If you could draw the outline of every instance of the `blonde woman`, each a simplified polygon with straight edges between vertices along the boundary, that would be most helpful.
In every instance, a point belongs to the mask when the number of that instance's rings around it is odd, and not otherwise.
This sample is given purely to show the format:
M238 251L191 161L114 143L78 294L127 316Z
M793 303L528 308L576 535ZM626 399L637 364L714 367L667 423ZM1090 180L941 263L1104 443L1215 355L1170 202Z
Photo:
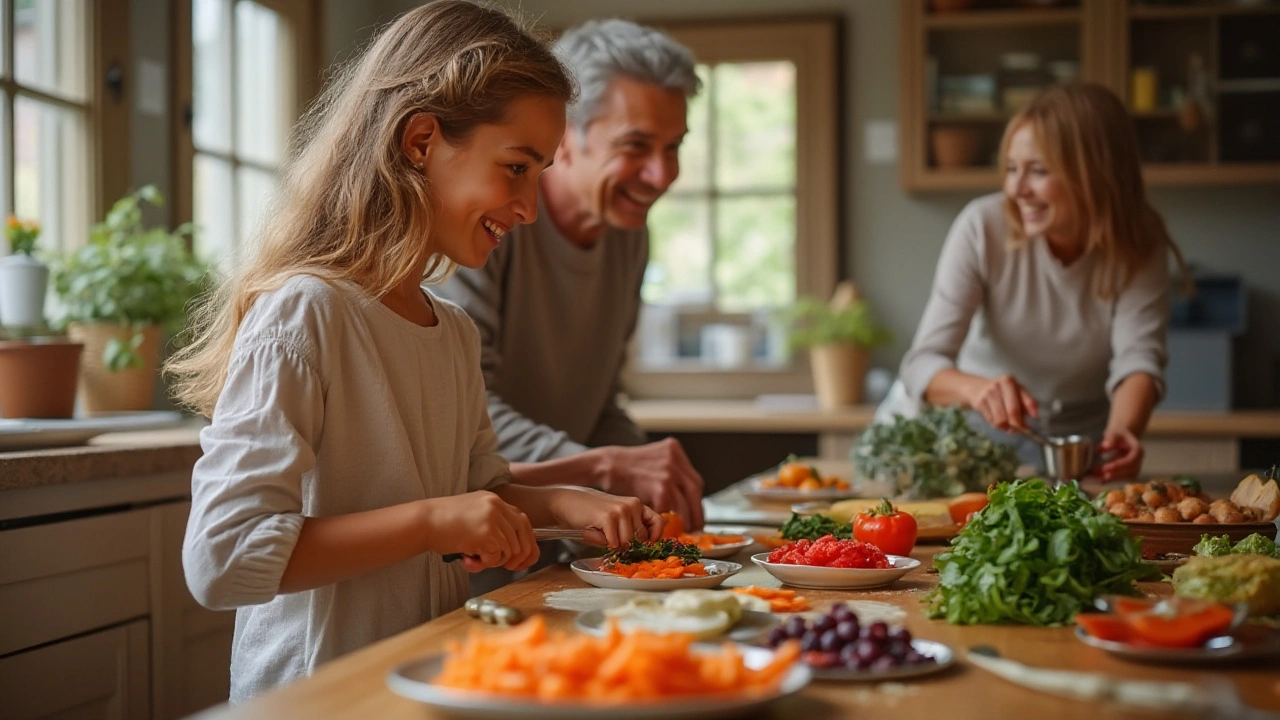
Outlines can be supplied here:
M1162 393L1170 299L1169 256L1182 268L1182 257L1145 193L1133 132L1123 105L1109 90L1095 84L1071 84L1048 89L1009 122L1001 146L1004 192L975 199L959 214L943 246L930 299L899 373L908 398L916 403L967 406L1007 441L1019 443L1023 460L1039 464L1039 451L1016 432L1033 422L1045 433L1093 435L1106 458L1095 471L1105 480L1137 476L1144 456L1140 438Z
M466 569L529 567L538 556L532 525L589 529L587 540L614 546L661 532L662 518L633 498L619 498L584 488L514 485L488 419L476 328L461 309L423 291L422 280L439 281L457 264L478 268L511 228L536 217L537 176L549 165L563 134L573 85L554 55L502 13L459 0L441 0L410 11L392 24L325 94L300 127L274 213L264 229L258 250L203 311L198 339L169 365L180 399L213 420L200 436L204 454L194 469L191 512L183 549L184 568L192 593L206 607L238 609L231 672L233 702L310 673L318 664L459 607L468 595L467 570L441 555L462 552Z

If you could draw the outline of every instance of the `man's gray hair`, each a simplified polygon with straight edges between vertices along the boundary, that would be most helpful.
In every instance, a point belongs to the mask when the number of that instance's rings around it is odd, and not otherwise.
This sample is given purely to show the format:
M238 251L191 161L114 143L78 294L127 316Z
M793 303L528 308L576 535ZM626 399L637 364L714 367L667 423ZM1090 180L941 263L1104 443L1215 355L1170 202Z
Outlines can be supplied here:
M613 78L621 75L669 90L679 90L689 99L700 91L701 83L695 71L695 59L691 51L661 31L621 19L590 20L565 32L555 44L555 51L576 76L579 87L579 99L567 109L569 123L584 135L587 126L597 115L599 106Z

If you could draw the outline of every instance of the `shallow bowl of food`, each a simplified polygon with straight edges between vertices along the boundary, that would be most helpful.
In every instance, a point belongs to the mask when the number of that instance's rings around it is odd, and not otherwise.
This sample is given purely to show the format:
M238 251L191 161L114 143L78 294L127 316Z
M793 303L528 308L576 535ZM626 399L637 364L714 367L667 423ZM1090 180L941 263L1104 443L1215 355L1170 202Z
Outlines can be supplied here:
M706 570L705 575L665 579L630 578L600 569L603 562L602 558L583 558L570 563L570 569L581 579L589 584L600 588L645 591L663 591L690 588L714 588L719 586L726 580L741 571L741 564L720 560L707 559L700 561Z

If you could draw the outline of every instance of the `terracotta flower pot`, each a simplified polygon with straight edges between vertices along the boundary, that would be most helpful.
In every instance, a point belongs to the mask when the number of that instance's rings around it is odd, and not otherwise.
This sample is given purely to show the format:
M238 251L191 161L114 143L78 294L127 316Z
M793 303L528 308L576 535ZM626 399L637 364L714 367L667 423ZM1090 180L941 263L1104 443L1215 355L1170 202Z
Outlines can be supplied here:
M44 342L10 341L0 342L0 416L7 418L70 418L74 415L77 383L83 343L60 341Z
M84 412L89 415L107 412L132 411L143 411L152 409L160 352L161 327L151 326L142 329L144 339L137 351L143 360L143 367L112 371L104 365L104 351L111 339L116 338L127 344L137 331L133 327L113 324L89 324L73 323L68 326L68 335L72 340L83 342L85 347L81 373L81 387Z
M973 166L978 158L979 138L977 129L966 127L936 127L932 129L930 138L935 162L939 168L956 168Z
M869 360L866 350L851 344L830 344L812 347L810 351L810 361L816 393L820 407L824 409L834 409L858 404L862 399L863 391Z

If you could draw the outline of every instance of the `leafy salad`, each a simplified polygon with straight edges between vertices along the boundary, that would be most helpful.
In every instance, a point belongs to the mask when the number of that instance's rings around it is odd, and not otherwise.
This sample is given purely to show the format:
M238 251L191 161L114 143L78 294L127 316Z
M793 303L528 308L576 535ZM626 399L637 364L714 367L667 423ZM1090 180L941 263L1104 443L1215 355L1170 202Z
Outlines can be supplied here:
M820 514L807 517L803 517L793 512L791 516L780 528L780 534L782 538L791 541L803 539L816 540L826 535L832 535L837 539L852 539L852 524L839 522L829 517Z
M893 423L874 425L864 432L851 454L855 466L862 478L890 482L901 497L923 499L954 496L970 491L985 491L990 485L1013 478L1019 464L1014 447L997 442L969 425L960 407L927 407L914 420L896 416Z
M1053 627L1071 623L1076 613L1091 606L1096 597L1107 594L1138 595L1134 581L1161 579L1160 570L1141 559L1140 543L1133 540L1122 520L1095 508L1073 483L1052 490L1044 480L1034 478L999 484L990 493L990 504L970 521L952 543L952 547L935 558L934 563L940 573L940 585L925 598L928 616L957 624L1018 623Z

